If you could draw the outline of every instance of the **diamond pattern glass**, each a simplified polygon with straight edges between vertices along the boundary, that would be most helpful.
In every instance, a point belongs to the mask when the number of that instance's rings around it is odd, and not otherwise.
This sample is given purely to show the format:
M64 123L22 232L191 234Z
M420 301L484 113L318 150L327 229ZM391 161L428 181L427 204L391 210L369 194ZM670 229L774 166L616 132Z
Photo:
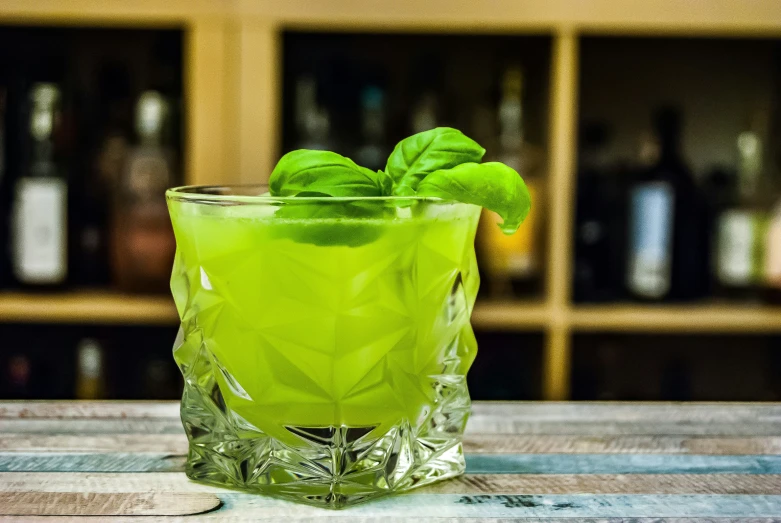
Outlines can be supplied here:
M335 509L458 475L464 471L461 437L471 408L465 377L477 350L469 319L479 283L474 250L474 236L480 209L471 205L411 199L403 205L377 199L336 204L322 200L308 203L306 209L288 218L279 210L297 204L286 199L218 197L170 190L168 200L178 246L171 284L182 324L172 352L185 380L180 414L190 444L186 472L191 479ZM356 219L343 206L354 205L379 211Z

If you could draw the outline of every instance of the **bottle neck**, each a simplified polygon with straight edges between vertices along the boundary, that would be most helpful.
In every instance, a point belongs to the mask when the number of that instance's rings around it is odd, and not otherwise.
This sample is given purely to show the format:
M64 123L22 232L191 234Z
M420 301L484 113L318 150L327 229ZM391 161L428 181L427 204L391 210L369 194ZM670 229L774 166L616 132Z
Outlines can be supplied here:
M676 162L680 161L682 157L680 143L680 132L667 131L659 134L659 158L660 162Z

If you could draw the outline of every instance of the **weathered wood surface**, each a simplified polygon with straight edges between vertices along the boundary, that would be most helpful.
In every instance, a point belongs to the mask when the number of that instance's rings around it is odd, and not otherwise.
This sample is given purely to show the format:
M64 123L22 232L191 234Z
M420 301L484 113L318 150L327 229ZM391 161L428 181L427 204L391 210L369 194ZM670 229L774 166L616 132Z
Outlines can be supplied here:
M440 521L488 521L542 518L546 521L618 521L625 517L638 521L725 521L740 517L748 521L779 521L781 517L781 404L488 403L475 405L465 439L468 471L464 477L339 512L334 512L193 483L182 472L187 445L181 426L176 402L0 402L0 520L45 521L100 516L99 521L165 521L210 520L263 521L329 519L340 522L433 519Z

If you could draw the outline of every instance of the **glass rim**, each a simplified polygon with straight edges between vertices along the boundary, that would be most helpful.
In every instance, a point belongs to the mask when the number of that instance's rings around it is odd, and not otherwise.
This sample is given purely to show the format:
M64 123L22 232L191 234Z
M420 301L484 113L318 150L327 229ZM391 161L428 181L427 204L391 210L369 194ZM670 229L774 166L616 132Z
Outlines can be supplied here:
M377 203L390 202L424 202L444 204L463 204L463 202L432 196L340 196L336 197L328 196L272 196L268 194L269 184L215 184L213 185L185 185L170 188L166 190L165 195L168 200L206 204L232 203L239 204L255 204L259 205L281 203L332 203L373 202ZM244 191L249 192L256 190L257 194L240 194Z

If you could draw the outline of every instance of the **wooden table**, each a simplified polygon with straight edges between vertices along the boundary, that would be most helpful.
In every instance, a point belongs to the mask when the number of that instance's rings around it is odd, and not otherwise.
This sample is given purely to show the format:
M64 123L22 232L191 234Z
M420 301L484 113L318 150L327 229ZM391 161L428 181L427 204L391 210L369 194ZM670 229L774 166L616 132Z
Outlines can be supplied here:
M117 520L131 521L133 516L158 516L142 520L199 519L271 521L328 518L338 521L447 518L462 520L549 518L554 521L590 518L699 518L703 519L745 517L764 522L781 515L781 404L476 403L465 439L468 474L464 477L337 512L197 484L189 481L182 472L187 445L178 416L178 404L166 402L0 402L0 519L35 519L41 515L78 516L123 516Z

